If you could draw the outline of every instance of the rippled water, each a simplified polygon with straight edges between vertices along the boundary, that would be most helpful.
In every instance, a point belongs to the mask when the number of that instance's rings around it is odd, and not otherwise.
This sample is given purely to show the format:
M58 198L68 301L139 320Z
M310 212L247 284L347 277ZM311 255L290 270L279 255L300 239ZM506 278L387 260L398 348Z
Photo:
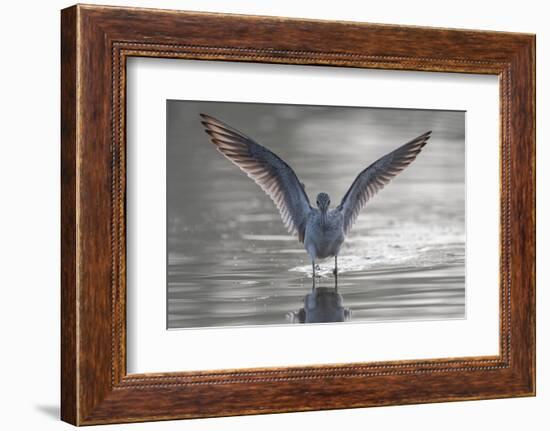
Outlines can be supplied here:
M339 273L338 290L342 306L349 310L352 321L464 318L465 309L465 261L464 112L444 111L337 108L202 102L169 101L167 132L168 328L272 324L287 324L298 321L296 317L311 289L311 265L301 243L286 233L273 203L250 179L220 155L208 141L198 119L198 112L206 112L238 128L275 152L290 164L304 183L311 200L322 190L328 193L336 206L356 175L372 161L427 130L433 130L432 138L416 161L373 199L361 213L338 258ZM320 262L320 294L334 291L333 258Z

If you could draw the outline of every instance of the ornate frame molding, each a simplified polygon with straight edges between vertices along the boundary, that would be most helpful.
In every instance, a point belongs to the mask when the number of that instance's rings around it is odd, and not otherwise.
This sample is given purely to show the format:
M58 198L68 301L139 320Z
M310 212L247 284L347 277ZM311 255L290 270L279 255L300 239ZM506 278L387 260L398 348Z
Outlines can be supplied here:
M534 290L535 252L534 35L362 24L78 5L62 11L62 419L74 424L90 424L383 405L533 395L535 376L535 295ZM370 68L494 74L500 76L501 132L501 208L500 355L493 357L446 358L417 361L337 364L318 366L126 375L126 264L125 260L126 58L135 56ZM207 33L202 29L206 26L220 30ZM306 400L299 395L306 390L309 394Z

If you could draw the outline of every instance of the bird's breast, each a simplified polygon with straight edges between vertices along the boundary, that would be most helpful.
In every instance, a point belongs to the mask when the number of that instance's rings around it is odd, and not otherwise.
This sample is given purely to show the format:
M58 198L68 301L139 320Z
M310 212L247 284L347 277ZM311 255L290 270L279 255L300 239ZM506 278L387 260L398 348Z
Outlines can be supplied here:
M342 222L336 217L327 217L325 221L320 216L309 219L306 229L304 241L304 245L310 257L321 259L338 255L341 246L344 240L344 235Z

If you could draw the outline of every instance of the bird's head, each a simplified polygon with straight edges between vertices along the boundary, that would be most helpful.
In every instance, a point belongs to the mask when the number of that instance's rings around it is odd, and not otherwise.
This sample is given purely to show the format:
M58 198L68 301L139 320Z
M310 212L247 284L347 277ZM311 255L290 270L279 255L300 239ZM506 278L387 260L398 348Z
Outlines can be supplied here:
M320 212L325 212L328 210L330 203L330 198L328 194L326 193L319 193L317 196L317 201L316 201L318 208L322 211Z

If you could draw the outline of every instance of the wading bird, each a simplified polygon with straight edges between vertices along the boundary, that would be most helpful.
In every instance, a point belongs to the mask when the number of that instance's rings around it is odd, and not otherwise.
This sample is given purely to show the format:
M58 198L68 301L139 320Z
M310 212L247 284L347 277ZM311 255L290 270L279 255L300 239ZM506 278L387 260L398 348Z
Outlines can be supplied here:
M337 207L329 210L330 200L328 193L319 193L316 200L317 208L312 207L304 187L290 166L271 151L236 129L206 114L200 114L206 131L217 150L254 180L274 202L288 231L293 235L297 234L312 262L313 278L312 290L315 290L315 260L331 257L335 259L334 275L336 290L338 273L337 258L341 247L360 211L371 198L414 160L429 139L431 132L430 130L382 157L360 172Z

